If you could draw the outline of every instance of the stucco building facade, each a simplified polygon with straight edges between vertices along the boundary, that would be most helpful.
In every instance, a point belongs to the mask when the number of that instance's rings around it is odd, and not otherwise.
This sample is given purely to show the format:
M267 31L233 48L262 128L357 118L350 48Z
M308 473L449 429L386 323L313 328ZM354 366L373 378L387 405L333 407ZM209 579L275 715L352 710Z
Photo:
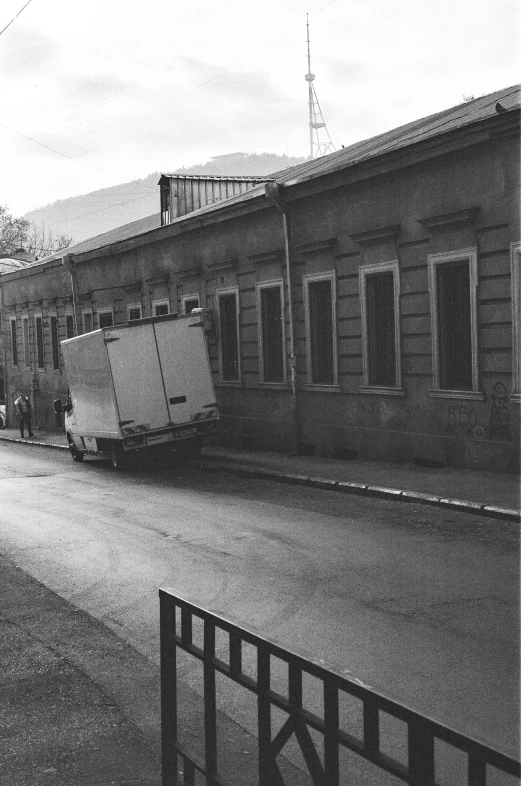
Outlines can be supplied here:
M519 469L520 362L519 88L509 88L274 175L267 185L254 183L248 191L185 214L162 226L157 215L69 248L65 257L51 258L1 277L4 366L8 411L18 390L31 391L40 428L57 428L52 402L67 391L58 342L64 338L102 326L165 312L183 313L198 305L210 309L214 318L207 337L221 415L220 440L239 446L424 464L511 471Z

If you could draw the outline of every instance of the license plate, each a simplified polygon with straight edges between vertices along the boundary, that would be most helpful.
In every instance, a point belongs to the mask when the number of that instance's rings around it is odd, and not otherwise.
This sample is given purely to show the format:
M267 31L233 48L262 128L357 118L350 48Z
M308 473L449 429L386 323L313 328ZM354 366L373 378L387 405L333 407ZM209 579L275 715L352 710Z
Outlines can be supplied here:
M184 429L180 429L174 432L174 436L177 438L178 437L185 437L190 436L196 433L197 432L197 428L186 428Z

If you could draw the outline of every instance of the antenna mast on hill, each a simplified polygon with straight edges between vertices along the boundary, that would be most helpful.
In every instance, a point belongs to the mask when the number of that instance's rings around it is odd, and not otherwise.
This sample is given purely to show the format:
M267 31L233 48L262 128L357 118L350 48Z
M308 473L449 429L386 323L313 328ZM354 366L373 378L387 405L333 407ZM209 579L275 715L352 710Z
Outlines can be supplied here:
M309 17L307 13L306 17L307 31L307 47L308 73L304 76L308 83L309 101L309 124L310 146L310 158L314 159L336 150L332 142L324 120L313 83L315 76L311 71L310 41L309 32ZM320 129L324 129L323 133Z

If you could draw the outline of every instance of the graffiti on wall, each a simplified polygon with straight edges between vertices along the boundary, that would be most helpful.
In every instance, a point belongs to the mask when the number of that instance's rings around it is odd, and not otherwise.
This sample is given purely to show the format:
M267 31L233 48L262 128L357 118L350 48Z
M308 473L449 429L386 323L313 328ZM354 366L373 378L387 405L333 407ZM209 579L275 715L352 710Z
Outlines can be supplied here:
M447 419L444 428L444 433L458 436L473 437L479 439L485 438L485 430L479 422L478 414L475 408L465 405L452 405L447 408Z
M489 433L491 437L507 440L511 439L510 422L510 415L508 407L508 395L504 384L500 382L495 384L491 398L491 404L489 426Z

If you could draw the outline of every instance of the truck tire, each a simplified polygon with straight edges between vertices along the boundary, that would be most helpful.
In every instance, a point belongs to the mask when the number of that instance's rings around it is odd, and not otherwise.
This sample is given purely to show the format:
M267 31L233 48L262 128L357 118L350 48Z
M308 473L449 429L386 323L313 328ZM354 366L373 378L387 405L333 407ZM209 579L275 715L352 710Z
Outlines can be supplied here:
M84 458L84 452L78 450L74 444L73 440L67 435L68 440L69 444L69 450L72 457L75 462L83 462Z

